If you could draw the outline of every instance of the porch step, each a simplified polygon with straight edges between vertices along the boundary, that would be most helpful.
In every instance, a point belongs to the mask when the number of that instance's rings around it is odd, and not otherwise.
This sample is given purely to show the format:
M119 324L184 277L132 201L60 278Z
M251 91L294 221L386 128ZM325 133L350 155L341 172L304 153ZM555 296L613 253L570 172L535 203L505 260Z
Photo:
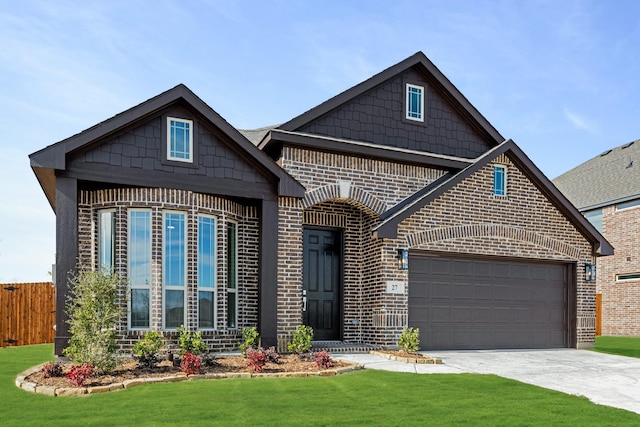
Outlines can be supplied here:
M321 351L328 351L331 353L369 353L370 351L381 350L382 348L376 345L360 343L347 343L340 341L312 341L312 351L316 352Z

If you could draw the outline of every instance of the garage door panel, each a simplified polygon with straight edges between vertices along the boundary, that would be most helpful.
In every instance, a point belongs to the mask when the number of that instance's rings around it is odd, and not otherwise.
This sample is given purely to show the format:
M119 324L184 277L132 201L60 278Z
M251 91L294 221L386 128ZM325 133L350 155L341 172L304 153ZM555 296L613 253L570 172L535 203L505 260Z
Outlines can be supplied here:
M567 346L567 301L566 266L559 264L536 264L517 261L503 260L430 257L411 254L409 277L409 325L421 328L421 348L426 349L479 349L502 348L554 348Z

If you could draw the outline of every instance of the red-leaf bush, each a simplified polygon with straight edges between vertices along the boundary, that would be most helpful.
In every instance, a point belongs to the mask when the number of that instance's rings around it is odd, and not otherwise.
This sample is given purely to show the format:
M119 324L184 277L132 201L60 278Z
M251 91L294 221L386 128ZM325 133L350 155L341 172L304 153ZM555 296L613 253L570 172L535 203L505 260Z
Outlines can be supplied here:
M202 374L202 361L201 357L195 355L187 351L182 357L180 366L182 370L187 376L195 374Z
M330 353L327 351L320 351L315 354L315 362L318 367L329 368L333 366L333 361L330 356Z
M54 362L47 362L41 367L41 372L44 378L61 377L63 376L63 368L61 363L57 362L53 363Z
M92 365L88 364L83 364L81 365L73 365L70 370L65 376L65 379L75 387L82 387L85 381L94 375L94 370Z
M263 369L268 360L267 356L262 348L255 350L250 347L246 349L246 355L248 359L247 366L253 368L254 372L262 372Z

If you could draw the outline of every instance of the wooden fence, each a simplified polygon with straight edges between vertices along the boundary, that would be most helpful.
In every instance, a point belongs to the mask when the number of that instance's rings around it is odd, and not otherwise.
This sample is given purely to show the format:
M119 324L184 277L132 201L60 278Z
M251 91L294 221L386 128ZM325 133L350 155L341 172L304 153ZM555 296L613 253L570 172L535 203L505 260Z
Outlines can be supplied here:
M0 347L46 343L54 343L55 333L54 328L56 311L55 289L51 283L47 282L40 283L0 284Z

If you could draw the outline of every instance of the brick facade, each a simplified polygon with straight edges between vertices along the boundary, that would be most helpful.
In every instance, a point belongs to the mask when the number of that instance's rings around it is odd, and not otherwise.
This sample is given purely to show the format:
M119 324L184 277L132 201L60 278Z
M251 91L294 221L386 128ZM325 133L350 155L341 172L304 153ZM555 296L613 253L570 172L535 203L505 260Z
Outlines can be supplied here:
M233 350L242 337L239 331L243 326L256 326L258 317L258 220L256 208L218 197L179 190L138 188L82 191L79 197L79 262L86 266L97 267L98 240L97 219L98 210L114 209L116 218L114 271L122 278L128 277L127 265L128 210L139 208L150 209L152 213L152 226L151 329L162 331L162 214L164 210L178 211L187 214L187 297L185 305L188 329L197 329L198 323L197 298L197 214L213 215L216 219L216 287L217 291L216 306L216 331L203 331L204 339L210 347L219 350ZM238 233L238 265L242 266L238 271L238 328L230 329L226 328L227 246L226 225L228 221L236 222ZM118 326L118 344L121 351L130 352L133 345L145 332L128 330L127 317L123 316ZM127 307L127 288L124 284L117 294L122 307ZM165 331L165 337L169 348L175 348L177 334Z
M607 257L598 258L596 281L598 293L602 294L602 335L640 336L640 279L628 280L617 280L617 275L626 274L640 273L640 258L637 251L640 246L640 235L637 228L640 223L640 208L636 207L621 210L617 210L615 206L607 206L602 209L602 218L603 234L615 248L615 255Z
M508 166L508 193L506 197L493 196L493 164L489 164L401 223L397 239L374 239L371 231L380 219L380 209L389 208L441 176L445 172L435 169L313 151L284 146L280 165L307 187L307 194L301 202L292 199L280 200L281 220L280 231L281 259L279 271L279 340L284 343L292 330L301 322L302 266L302 225L337 227L344 232L344 263L343 339L347 342L363 342L388 346L395 344L403 327L407 325L408 295L386 293L386 281L408 281L407 273L397 269L396 248L403 248L567 262L577 273L576 309L577 313L577 347L591 347L595 334L595 286L584 280L583 269L574 267L593 262L591 246L572 224L505 155L501 155L494 163Z

